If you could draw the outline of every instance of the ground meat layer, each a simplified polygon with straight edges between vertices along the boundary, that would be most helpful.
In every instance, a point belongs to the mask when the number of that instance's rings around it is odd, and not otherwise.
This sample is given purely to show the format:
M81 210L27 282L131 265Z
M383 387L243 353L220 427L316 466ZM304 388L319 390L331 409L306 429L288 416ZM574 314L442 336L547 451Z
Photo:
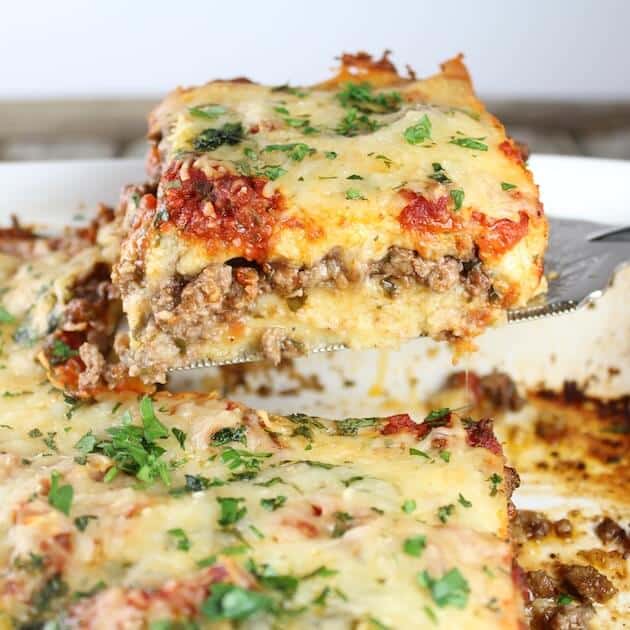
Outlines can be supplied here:
M337 247L313 266L306 268L283 261L271 262L257 265L241 259L209 265L195 278L174 277L151 297L151 309L156 327L174 337L192 341L207 338L213 323L236 321L248 312L262 294L272 293L283 297L291 310L298 310L308 297L309 290L322 287L344 289L368 280L378 283L388 297L395 298L401 289L415 285L428 287L432 292L443 293L460 284L471 297L490 299L491 283L478 261L462 262L450 257L435 261L424 260L414 251L393 246L382 260L365 264L359 263ZM266 338L265 351L272 358L276 357L281 339L275 344L270 333Z

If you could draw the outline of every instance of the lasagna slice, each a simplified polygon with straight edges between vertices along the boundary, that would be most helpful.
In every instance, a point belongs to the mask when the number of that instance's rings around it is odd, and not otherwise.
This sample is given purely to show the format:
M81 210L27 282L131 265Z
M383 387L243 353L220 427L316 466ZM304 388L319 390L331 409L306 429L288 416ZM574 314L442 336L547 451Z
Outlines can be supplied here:
M2 404L0 415L0 628L36 627L98 629L191 628L219 627L367 629L376 628L519 629L523 614L520 590L512 575L513 552L508 537L508 505L511 479L488 423L468 423L443 409L418 424L405 415L386 418L351 418L336 422L301 415L278 417L203 395L160 393L153 398L111 394L73 409L70 422L62 393L36 384L32 390Z
M547 225L536 187L517 146L475 96L467 71L459 57L444 63L441 73L424 80L399 76L386 56L378 62L363 54L345 55L336 78L311 88L257 85L246 80L214 81L198 88L176 90L149 116L150 170L157 189L126 205L125 238L114 274L130 327L127 361L133 373L149 380L163 380L166 370L208 359L224 363L257 352L275 360L334 343L354 348L393 345L422 334L466 344L485 327L500 320L506 309L524 305L541 287Z

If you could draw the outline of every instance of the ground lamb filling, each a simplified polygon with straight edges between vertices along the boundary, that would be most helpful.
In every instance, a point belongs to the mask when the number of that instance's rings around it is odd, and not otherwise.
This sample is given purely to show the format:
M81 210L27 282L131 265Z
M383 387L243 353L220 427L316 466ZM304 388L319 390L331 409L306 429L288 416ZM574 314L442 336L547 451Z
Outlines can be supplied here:
M147 323L149 328L153 326L182 343L211 338L213 324L235 322L252 310L258 298L265 294L272 293L283 297L292 311L298 311L308 298L309 290L322 287L344 289L368 281L378 283L386 295L394 300L403 287L424 286L437 293L446 292L458 285L462 286L471 299L488 303L494 296L491 282L478 260L462 261L449 257L434 261L425 260L412 250L393 246L381 260L365 263L359 262L341 248L336 248L311 267L301 267L286 261L271 262L260 265L241 259L209 265L195 278L174 277L151 296L151 318ZM270 328L262 335L263 354L275 361L292 349L282 330Z

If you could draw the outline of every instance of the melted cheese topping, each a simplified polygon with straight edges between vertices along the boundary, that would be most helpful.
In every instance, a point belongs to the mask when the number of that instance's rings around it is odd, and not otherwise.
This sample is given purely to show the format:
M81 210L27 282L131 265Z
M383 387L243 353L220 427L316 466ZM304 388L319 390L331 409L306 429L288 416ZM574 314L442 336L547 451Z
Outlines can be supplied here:
M318 89L285 92L254 84L214 82L199 88L174 92L153 114L153 127L162 133L161 151L164 164L186 159L184 169L200 168L211 178L216 177L216 169L248 175L257 173L269 179L263 194L268 197L280 192L283 200L282 220L274 228L267 255L269 259L286 258L299 264L311 265L336 246L351 250L360 261L380 259L392 244L417 250L429 258L462 254L461 244L450 234L435 235L402 227L398 217L407 202L400 193L403 188L433 200L447 196L451 213L466 224L475 210L494 220L509 219L518 222L521 211L530 216L530 230L538 235L536 241L529 243L530 261L525 261L521 274L532 264L531 255L542 255L546 238L538 192L530 172L523 166L500 124L475 97L467 78L439 75L423 81L402 81L394 74L393 84L372 92L374 96L397 93L401 101L386 113L365 113L343 98L345 83ZM241 123L246 133L241 142L227 143L200 155L196 142L206 130ZM206 263L241 255L239 245L225 241L220 248L199 248L198 254ZM341 134L344 120L352 110L356 117L367 117L376 126L349 137ZM199 109L218 106L220 113L210 119L199 116ZM409 135L416 125L426 125L419 139ZM297 144L304 149L298 157L286 148ZM460 190L463 198L457 209L452 194ZM272 181L268 169L276 170Z

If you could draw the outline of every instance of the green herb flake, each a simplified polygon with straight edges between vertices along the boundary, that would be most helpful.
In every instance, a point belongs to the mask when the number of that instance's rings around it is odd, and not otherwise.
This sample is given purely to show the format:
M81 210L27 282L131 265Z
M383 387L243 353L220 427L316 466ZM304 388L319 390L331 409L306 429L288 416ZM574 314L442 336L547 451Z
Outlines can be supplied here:
M481 142L485 137L474 138L468 137L454 137L448 143L472 150L483 151L487 151L488 147L485 143Z
M506 182L501 182L501 188L503 191L507 191L513 189L517 187L516 185Z
M289 158L294 161L300 162L306 157L315 153L317 150L304 143L291 143L289 144L275 144L269 145L264 148L265 152L281 151L286 153Z
M406 499L403 503L401 507L402 511L408 514L414 512L417 506L416 501L412 499Z
M416 536L407 538L403 543L403 551L408 555L415 557L420 557L426 546L426 536L422 535L418 535Z
M400 93L395 91L379 93L374 93L372 85L368 82L356 83L349 82L345 84L342 90L337 94L337 98L343 107L352 107L364 113L374 113L379 114L395 112L400 109L402 98Z
M222 526L233 525L245 516L247 512L247 507L240 504L246 500L244 498L222 497L217 497L220 509L220 515L217 522Z
M370 118L365 114L360 114L359 110L355 108L348 108L344 116L335 129L336 132L347 137L352 137L364 133L370 133L376 130L382 126L378 121Z
M73 487L68 484L60 486L59 483L61 476L57 471L53 471L50 478L51 483L48 495L48 503L52 506L66 515L69 515L73 499L74 493Z
M241 123L227 123L219 128L209 128L204 130L197 136L193 142L193 148L197 151L205 152L214 150L225 144L233 146L241 142L244 138L244 130Z
M43 434L40 429L36 427L28 432L28 436L31 438L38 438L43 436Z
M352 174L345 179L350 180L362 180L365 179L361 176L357 174Z
M287 497L283 495L279 495L272 498L261 499L260 504L265 510L273 512L283 506L287 502Z
M34 573L39 571L44 568L44 556L30 552L27 555L29 556L25 558L19 554L13 561L13 566L17 569L26 571L30 573Z
M574 600L571 596L565 593L561 593L557 598L557 603L562 606L566 606L571 604Z
M426 452L416 448L410 446L409 450L409 454L412 455L419 456L427 459L431 459L430 455L426 453Z
M425 605L423 608L423 611L427 617L433 624L437 625L438 621L437 615L436 614L431 607Z
M338 154L334 151L326 151L324 154L326 159L336 159L338 156Z
M43 438L44 444L52 451L53 451L57 452L58 450L55 439L56 435L56 432L47 432L47 436Z
M444 450L443 450L439 452L439 456L444 462L449 463L451 455L450 451Z
M51 357L51 363L56 364L62 363L73 357L79 355L78 351L72 348L62 340L55 338L53 341L50 351Z
M17 320L16 319L12 314L8 312L4 306L0 305L0 323L6 323L8 324L13 323Z
M83 515L75 518L74 523L77 529L82 532L86 529L88 525L90 520L95 520L99 518L95 515L91 515Z
M308 92L301 88L293 87L288 84L285 84L277 86L271 88L271 92L282 92L296 96L299 98L303 98L308 96Z
M387 156L382 154L379 154L375 156L374 155L375 159L382 160L384 164L388 169L392 166L393 162L393 160L388 157Z
M168 430L159 420L156 416L153 407L153 402L151 398L145 395L142 398L139 405L140 409L141 419L144 429L144 436L147 441L151 442L157 439L162 439L167 438L169 434Z
M213 585L210 596L204 601L201 607L201 612L206 619L210 621L233 620L242 620L250 617L259 612L267 611L273 609L273 601L269 596L262 593L246 589L236 585L219 582Z
M448 176L440 163L433 162L432 165L433 173L428 177L431 179L439 183L446 184L452 183L452 180Z
M346 488L357 482L364 480L364 476L354 476L342 481L343 484Z
M348 200L367 200L367 199L359 190L352 188L345 190L345 198Z
M196 562L196 566L200 568L206 568L212 566L216 563L217 559L217 555L213 553L213 555L207 557L199 560Z
M459 211L462 207L465 195L464 191L461 189L452 189L449 194L454 204L454 210Z
M440 578L433 578L426 570L418 573L417 578L418 583L429 591L436 605L440 607L451 606L461 609L465 608L467 604L470 592L470 588L468 582L456 567L444 573Z
M174 543L177 550L188 552L191 546L191 543L185 531L181 528L172 528L167 531L167 533L171 538Z
M379 419L375 417L367 417L363 418L348 418L337 421L335 425L336 427L336 431L338 435L349 436L357 435L359 429L364 428L373 427L377 425L379 421Z
M463 506L463 507L468 508L472 507L472 502L468 501L461 493L459 493L458 498L458 503Z
M37 613L42 613L49 609L53 600L65 597L68 593L69 589L67 584L63 581L59 575L54 575L45 583L43 587L32 596L31 601L32 605Z
M84 454L88 454L93 452L97 443L97 439L90 430L85 434L75 443L74 448Z
M173 435L179 444L180 448L185 451L185 443L187 435L184 431L174 426L171 430Z
M265 165L261 170L263 175L267 177L269 180L274 181L286 173L286 169L283 168L277 165Z
M443 419L450 415L451 409L447 407L436 409L431 411L425 416L424 421L426 422L430 422Z
M246 444L246 427L243 425L238 425L234 427L224 427L213 434L210 440L211 444L217 446L224 445L232 442L236 442Z
M417 145L431 139L432 127L431 122L428 116L424 114L418 123L405 129L403 136L407 142L412 145Z
M490 496L494 496L497 494L499 485L502 481L502 477L496 473L494 473L487 479L490 483Z
M188 113L194 117L208 119L214 119L224 114L228 111L225 107L217 104L207 104L188 108Z
M455 504L447 504L449 505L439 506L437 513L438 518L442 523L446 523L455 510Z
M334 569L330 569L325 566L320 566L318 568L303 576L302 575L302 579L308 579L320 577L331 577L338 574L340 572Z
M264 534L261 531L261 530L254 525L250 525L249 528L256 537L261 540L265 538Z
M340 511L334 512L334 526L331 534L332 538L338 538L343 536L351 527L351 523L353 520L353 516L346 512Z

